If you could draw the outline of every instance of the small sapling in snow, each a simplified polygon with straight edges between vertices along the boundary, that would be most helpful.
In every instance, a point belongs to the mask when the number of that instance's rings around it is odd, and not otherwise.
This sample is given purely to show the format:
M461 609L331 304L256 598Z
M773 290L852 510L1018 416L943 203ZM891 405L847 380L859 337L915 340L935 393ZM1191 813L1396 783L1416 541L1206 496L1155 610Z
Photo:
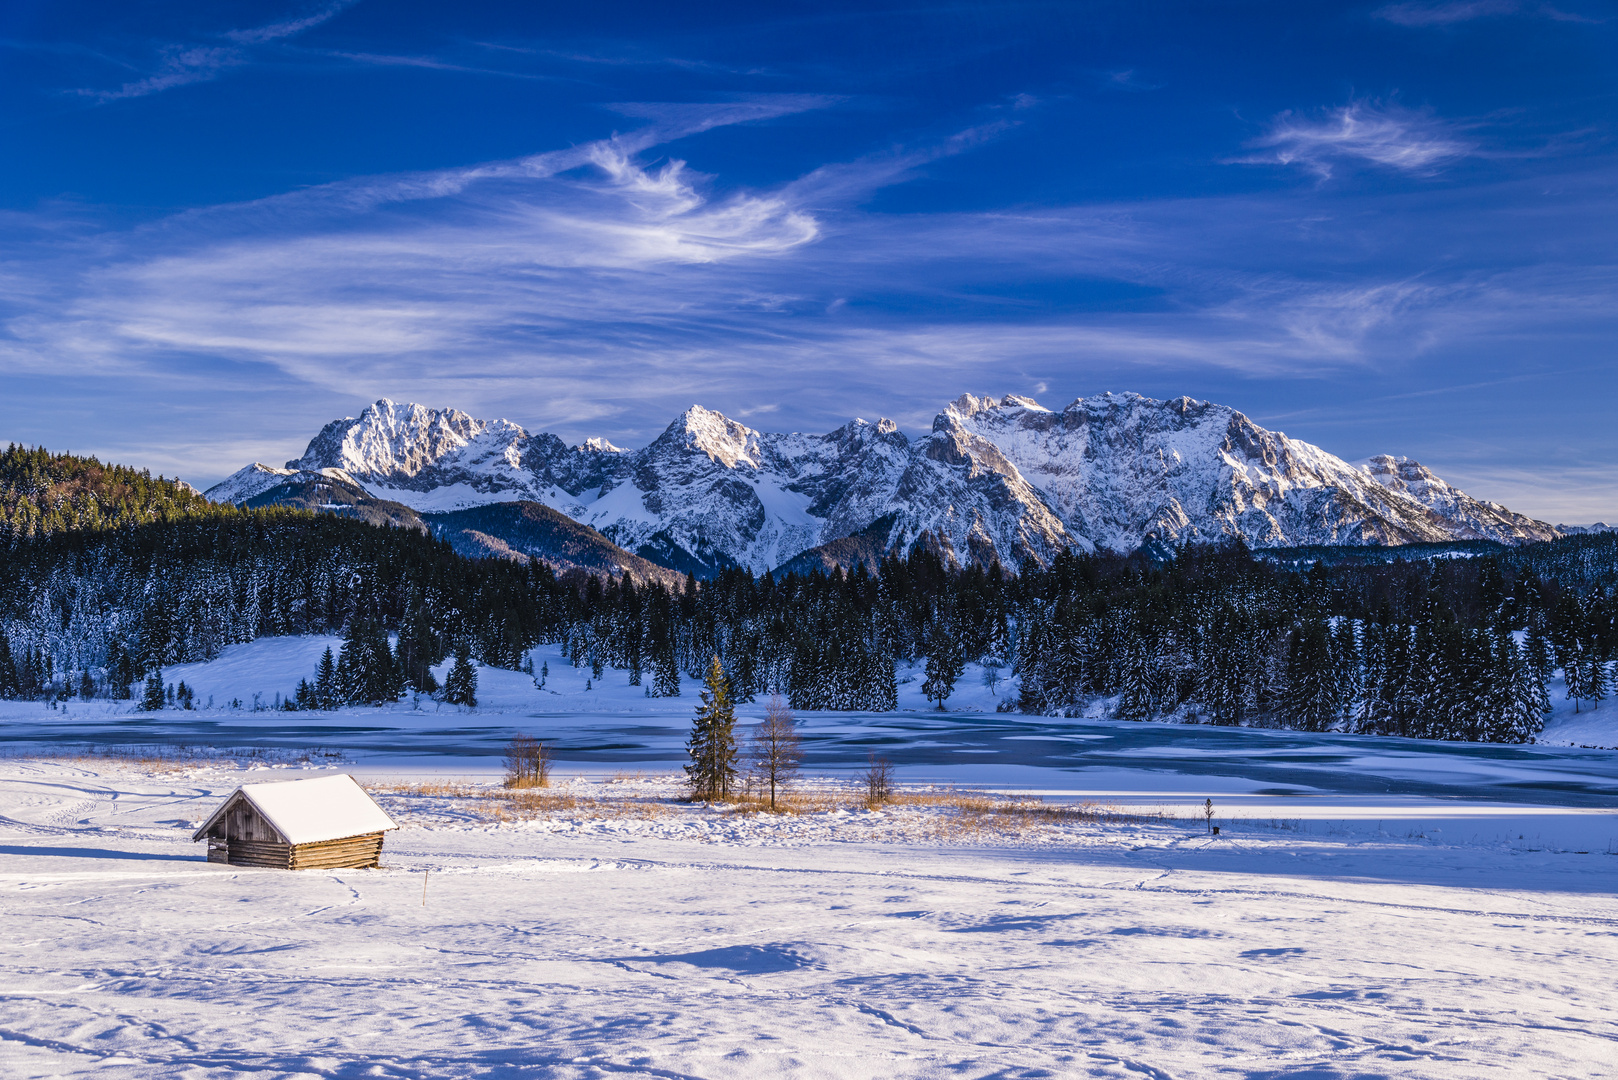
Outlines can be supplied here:
M800 765L803 755L794 717L781 697L777 694L770 701L763 721L758 726L753 737L752 754L754 771L761 783L767 783L769 787L770 809L775 810L777 786L785 786L793 777Z

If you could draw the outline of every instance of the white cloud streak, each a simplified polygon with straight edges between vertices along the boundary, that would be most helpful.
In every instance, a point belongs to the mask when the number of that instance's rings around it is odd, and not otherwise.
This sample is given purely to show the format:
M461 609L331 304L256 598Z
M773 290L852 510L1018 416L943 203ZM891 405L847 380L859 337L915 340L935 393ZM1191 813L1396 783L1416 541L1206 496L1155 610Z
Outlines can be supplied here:
M1406 27L1423 27L1446 26L1487 18L1499 17L1516 13L1522 5L1514 0L1451 0L1451 2L1433 3L1402 2L1387 5L1372 12L1375 17Z
M1474 153L1477 147L1453 133L1450 128L1429 113L1366 102L1354 102L1313 117L1289 111L1278 116L1264 135L1248 144L1256 153L1233 159L1233 163L1299 166L1323 179L1331 178L1335 167L1346 163L1365 163L1416 175L1432 175L1444 164Z
M140 79L132 80L113 90L79 89L76 94L103 103L147 96L181 86L213 80L226 70L248 64L252 59L252 47L290 38L327 21L358 1L340 0L301 18L277 22L254 28L227 31L218 37L230 44L172 44L161 48L156 69Z

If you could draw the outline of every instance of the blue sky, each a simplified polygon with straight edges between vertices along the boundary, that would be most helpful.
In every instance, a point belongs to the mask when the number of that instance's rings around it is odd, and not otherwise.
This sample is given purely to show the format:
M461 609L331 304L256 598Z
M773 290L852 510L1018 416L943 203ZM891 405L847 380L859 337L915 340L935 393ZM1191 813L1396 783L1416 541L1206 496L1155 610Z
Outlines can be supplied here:
M383 396L503 417L574 440L596 435L639 446L694 401L769 430L828 430L856 414L924 432L943 403L963 392L1029 394L1052 408L1106 389L1214 399L1353 461L1382 451L1414 456L1472 493L1557 522L1618 518L1618 213L1618 6L1586 0L1361 3L747 4L110 3L10 0L0 23L0 438L90 452L208 484L249 461L292 458L321 424Z

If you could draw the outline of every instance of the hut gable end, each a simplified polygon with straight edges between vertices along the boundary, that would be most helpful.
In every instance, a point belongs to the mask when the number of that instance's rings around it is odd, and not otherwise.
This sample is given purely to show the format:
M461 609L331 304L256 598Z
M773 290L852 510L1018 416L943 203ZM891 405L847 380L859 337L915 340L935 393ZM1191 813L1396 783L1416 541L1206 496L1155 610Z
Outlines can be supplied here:
M286 840L269 821L264 818L239 789L211 817L199 832L210 839L286 844Z

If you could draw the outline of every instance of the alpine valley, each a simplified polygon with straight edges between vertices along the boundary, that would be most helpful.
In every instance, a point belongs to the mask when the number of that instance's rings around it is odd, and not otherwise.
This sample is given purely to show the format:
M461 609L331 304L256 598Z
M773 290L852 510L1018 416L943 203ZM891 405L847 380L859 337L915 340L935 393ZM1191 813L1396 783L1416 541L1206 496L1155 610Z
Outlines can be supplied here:
M732 565L757 573L868 562L922 544L957 562L1047 565L1062 549L1123 551L1239 537L1252 547L1361 546L1476 540L1513 544L1556 538L1559 529L1459 491L1414 461L1384 455L1355 466L1313 445L1261 428L1234 408L1183 397L1166 401L1109 392L1052 411L1025 397L980 398L964 394L939 412L928 434L912 441L891 420L854 420L825 435L760 432L700 406L692 406L646 447L626 451L596 438L577 446L504 420L478 420L462 412L380 400L355 417L330 422L284 467L250 464L205 493L214 502L310 506L432 531L466 553L520 557L654 575L669 570L704 577Z

